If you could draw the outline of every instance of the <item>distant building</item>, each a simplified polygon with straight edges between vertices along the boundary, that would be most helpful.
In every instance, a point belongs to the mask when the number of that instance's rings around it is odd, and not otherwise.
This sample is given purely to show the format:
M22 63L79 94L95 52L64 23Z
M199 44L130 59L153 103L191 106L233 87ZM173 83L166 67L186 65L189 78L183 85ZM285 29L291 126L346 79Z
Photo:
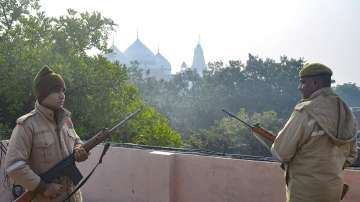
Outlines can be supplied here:
M184 62L182 62L180 69L181 72L183 72L187 70L188 68L187 64Z
M145 45L141 42L139 38L137 37L136 41L127 48L123 53L114 45L111 46L112 52L104 56L110 61L113 62L117 61L122 64L124 64L130 67L133 62L137 62L140 69L143 69L145 77L154 77L157 79L163 79L168 80L171 76L171 65L169 61L158 51L156 55ZM206 67L203 50L199 42L194 51L193 62L191 68L197 71L201 76ZM185 71L188 67L184 61L181 66L181 71Z
M146 46L137 38L135 42L128 47L123 53L113 44L111 48L113 52L104 56L110 61L113 62L117 61L122 64L129 66L133 62L137 62L140 68L144 70L144 76L154 77L158 79L169 79L171 75L171 65L168 61L164 56L160 54L159 49L155 56L152 51Z
M130 62L126 56L114 45L112 45L110 49L112 50L112 52L104 56L110 61L113 62L117 61L122 64L129 64Z
M203 71L208 68L207 67L205 62L203 50L200 44L200 42L198 42L197 46L196 46L194 51L193 62L191 68L194 70L201 76L203 75Z

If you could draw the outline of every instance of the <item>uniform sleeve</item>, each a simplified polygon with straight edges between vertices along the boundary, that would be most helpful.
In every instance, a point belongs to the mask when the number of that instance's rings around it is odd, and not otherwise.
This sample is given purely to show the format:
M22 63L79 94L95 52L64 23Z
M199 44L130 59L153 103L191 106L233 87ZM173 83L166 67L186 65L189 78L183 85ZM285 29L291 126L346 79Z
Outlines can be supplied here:
M285 163L289 162L295 156L296 152L305 139L310 133L306 125L309 121L309 117L305 112L299 111L294 111L282 130L279 133L271 147L271 151L274 157L276 157L280 162Z
M354 125L355 139L351 142L350 143L350 150L349 154L346 158L345 165L344 163L344 168L350 166L357 158L358 157L357 142L358 141L357 136L358 126L356 121L355 120ZM355 116L354 119L356 120Z
M80 138L76 132L74 128L70 129L71 132L75 138L75 142L74 146L78 144L83 144L83 142Z
M348 156L347 155L344 167L352 166L350 165L356 160L358 155L357 148L357 141L356 139L350 143L350 152Z
M76 132L74 128L73 122L72 121L70 117L66 122L69 132L75 139L75 141L74 146L78 144L83 144L82 140L80 138Z
M34 191L39 184L41 180L39 176L31 169L28 163L30 156L32 144L32 137L30 128L20 124L17 124L13 131L9 142L8 149L5 159L5 163L6 173L13 179L15 183L24 186L27 190Z
M77 134L75 130L73 130L76 136L75 145L79 144L83 144L83 142Z

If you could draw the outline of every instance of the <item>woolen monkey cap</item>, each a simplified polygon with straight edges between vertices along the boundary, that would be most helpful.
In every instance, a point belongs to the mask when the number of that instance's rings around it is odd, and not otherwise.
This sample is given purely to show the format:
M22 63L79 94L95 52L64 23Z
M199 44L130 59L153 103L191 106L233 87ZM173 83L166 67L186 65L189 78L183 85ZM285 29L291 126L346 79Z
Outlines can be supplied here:
M52 69L47 66L44 66L37 74L34 79L34 84L33 88L36 99L41 103L41 101L47 97L47 96L53 92L57 92L62 89L66 90L65 89L65 83L63 79L59 74L55 73Z

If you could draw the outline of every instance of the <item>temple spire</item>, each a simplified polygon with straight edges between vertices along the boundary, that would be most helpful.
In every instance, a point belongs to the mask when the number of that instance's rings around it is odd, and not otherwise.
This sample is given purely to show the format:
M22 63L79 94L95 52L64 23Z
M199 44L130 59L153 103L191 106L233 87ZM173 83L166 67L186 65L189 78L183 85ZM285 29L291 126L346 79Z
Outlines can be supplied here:
M200 37L199 35L199 39L198 43L195 48L193 58L193 62L191 66L192 69L195 70L201 76L203 75L203 71L206 70L207 67L205 62L203 50L200 44Z

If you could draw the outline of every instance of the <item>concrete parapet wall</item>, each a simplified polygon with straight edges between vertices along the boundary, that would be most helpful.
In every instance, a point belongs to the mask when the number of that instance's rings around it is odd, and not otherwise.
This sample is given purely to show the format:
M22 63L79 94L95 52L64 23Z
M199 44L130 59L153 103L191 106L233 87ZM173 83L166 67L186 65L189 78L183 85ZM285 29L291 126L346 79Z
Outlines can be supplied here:
M103 163L92 176L82 190L86 202L104 201L111 202L117 202L121 201L132 202L168 202L172 201L171 191L173 188L171 179L174 173L172 173L174 162L173 154L169 153L135 149L131 149L116 147L111 147L109 152L104 158ZM80 164L79 166L82 171L83 175L86 175L98 160L100 151L98 146L92 153L90 160Z
M82 189L85 202L198 202L285 202L285 191L283 173L278 163L224 158L148 150L117 147L111 147L98 168ZM345 170L345 180L350 186L350 191L343 202L360 202L360 171L354 170ZM92 151L89 160L78 165L84 176L86 176L98 160L102 147L98 146ZM0 202L9 201L11 194L0 185ZM0 177L2 181L2 172Z
M162 152L147 150L132 149L116 147L112 147L104 159L104 164L100 166L94 175L83 189L84 199L88 202L98 202L106 200L108 202L122 201L131 202L160 202L164 201L173 202L270 202L285 202L285 188L283 174L279 163L224 158L176 153ZM343 202L356 202L360 201L360 171L352 170L345 171L345 178L351 189ZM90 160L80 165L83 171L88 170L90 164L94 165L97 160L100 150L99 146L93 153Z

